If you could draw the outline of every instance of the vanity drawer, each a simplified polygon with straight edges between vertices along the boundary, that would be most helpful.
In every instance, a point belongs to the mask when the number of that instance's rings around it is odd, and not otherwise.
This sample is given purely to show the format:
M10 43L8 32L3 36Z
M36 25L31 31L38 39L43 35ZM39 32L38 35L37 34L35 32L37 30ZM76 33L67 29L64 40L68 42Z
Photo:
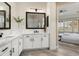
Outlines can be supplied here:
M0 47L0 56L7 52L11 50L11 43L7 44L2 47Z

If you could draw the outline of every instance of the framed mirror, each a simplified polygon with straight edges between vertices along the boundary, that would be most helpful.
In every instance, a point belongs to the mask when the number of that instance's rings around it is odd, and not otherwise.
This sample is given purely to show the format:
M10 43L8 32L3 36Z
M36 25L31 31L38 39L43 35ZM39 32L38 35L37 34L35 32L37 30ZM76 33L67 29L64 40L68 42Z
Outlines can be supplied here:
M11 6L6 2L0 2L0 29L10 29L11 27Z
M32 12L26 12L26 29L45 29L45 26L46 14L44 13Z

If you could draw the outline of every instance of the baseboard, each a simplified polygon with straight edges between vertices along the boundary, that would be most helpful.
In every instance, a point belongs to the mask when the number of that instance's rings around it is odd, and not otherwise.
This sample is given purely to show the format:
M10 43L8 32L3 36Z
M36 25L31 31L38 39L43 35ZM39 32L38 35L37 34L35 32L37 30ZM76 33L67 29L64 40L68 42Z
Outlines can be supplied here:
M49 48L38 48L34 49L23 49L23 51L26 50L47 50L45 49L49 50Z

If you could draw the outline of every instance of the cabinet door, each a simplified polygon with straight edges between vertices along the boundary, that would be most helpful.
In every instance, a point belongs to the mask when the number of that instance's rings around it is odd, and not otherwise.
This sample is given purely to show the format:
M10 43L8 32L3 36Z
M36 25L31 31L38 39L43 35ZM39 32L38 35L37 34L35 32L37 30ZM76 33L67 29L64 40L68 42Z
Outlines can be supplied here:
M41 48L41 35L34 35L33 46L33 48Z
M12 56L18 56L18 39L17 38L13 40L12 43Z
M0 54L3 56L9 56L13 53L9 52L11 51L11 42L7 43L9 44L4 45L1 47L0 48Z
M19 56L21 52L22 52L23 46L23 39L21 38L19 38L19 45L18 43L19 47Z
M25 35L24 38L24 49L32 49L33 47L33 36L31 35Z
M42 43L42 48L48 48L49 46L49 39L48 35L42 35L41 41Z
M8 52L3 54L2 56L10 56L10 51L8 51Z

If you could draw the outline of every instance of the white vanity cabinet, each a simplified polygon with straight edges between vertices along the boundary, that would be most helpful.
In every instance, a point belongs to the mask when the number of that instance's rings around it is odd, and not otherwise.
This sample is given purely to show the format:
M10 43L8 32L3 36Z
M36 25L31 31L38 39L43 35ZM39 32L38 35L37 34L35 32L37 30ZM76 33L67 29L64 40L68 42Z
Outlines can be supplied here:
M49 46L49 36L47 35L42 35L41 40L42 44L42 48L48 48Z
M23 49L23 39L22 34L21 36L10 38L12 39L8 38L10 39L6 39L11 41L7 41L7 44L5 40L5 43L1 46L0 47L0 56L19 56ZM4 46L4 44L5 44L5 45Z
M24 49L32 49L33 47L33 43L34 39L33 41L33 35L24 35Z
M29 34L31 35L26 34L25 36L24 34L24 49L38 49L45 48L49 48L49 35L45 35L37 34Z
M18 46L19 56L21 52L22 52L23 48L23 38L20 37L18 40Z
M49 48L49 35L45 34L24 34L26 35L21 36L23 35L17 37L11 38L12 40L1 47L0 48L0 55L3 56L17 56L21 54L19 53L21 53L23 49L36 49Z
M21 51L22 53L23 47L23 40L21 36L18 37L13 40L12 41L12 56L16 56L20 55Z
M12 40L12 56L18 56L18 38L14 38L16 39Z
M34 35L33 45L33 49L34 48L36 49L41 48L41 35Z

